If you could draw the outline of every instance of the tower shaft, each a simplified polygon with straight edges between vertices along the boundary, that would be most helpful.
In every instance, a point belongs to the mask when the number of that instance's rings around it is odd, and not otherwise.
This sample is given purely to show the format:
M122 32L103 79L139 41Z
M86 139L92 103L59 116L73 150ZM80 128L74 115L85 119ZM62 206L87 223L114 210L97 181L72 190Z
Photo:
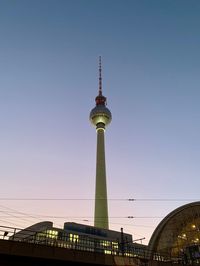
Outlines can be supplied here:
M106 179L106 173L105 152L104 133L106 126L110 123L112 119L112 115L109 109L106 107L107 103L106 97L102 93L102 89L101 60L101 56L99 59L99 92L96 98L95 97L96 106L91 110L90 115L90 120L96 128L97 136L97 145L96 168L96 177L95 200L94 226L106 229L109 229L108 216L107 190Z
M96 179L95 200L95 213L94 226L102 228L107 229L109 228L108 219L108 212L107 195L106 174L105 152L104 133L104 128L97 128L97 147L96 168Z

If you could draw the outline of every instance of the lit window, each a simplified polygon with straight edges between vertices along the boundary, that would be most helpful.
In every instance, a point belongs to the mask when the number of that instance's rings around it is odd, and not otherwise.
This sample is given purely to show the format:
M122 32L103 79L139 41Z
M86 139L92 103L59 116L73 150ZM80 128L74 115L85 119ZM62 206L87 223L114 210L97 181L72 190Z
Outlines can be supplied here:
M106 247L110 246L110 242L108 241L102 241L102 246Z
M133 255L132 254L128 252L127 252L125 253L124 254L124 255L129 257Z
M47 237L50 238L57 239L58 233L58 231L54 230L47 230L46 233Z
M112 252L108 250L104 250L104 253L107 254L112 254Z
M79 238L79 235L71 234L69 236L71 242L78 242Z
M112 242L112 245L113 249L118 249L118 243L116 242Z

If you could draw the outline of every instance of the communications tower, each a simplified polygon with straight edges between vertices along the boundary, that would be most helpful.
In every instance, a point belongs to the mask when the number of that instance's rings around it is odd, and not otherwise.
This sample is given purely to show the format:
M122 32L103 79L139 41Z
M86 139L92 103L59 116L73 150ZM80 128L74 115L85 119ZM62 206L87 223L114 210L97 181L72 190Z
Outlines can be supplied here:
M106 177L105 149L104 134L106 126L111 122L112 116L110 110L106 107L107 103L106 102L106 97L102 93L102 80L101 57L99 57L99 84L98 95L95 99L96 105L90 112L90 120L96 128L97 136L97 142L96 165L96 177L95 200L95 207L94 222L94 226L106 229L109 229L108 212L107 194Z

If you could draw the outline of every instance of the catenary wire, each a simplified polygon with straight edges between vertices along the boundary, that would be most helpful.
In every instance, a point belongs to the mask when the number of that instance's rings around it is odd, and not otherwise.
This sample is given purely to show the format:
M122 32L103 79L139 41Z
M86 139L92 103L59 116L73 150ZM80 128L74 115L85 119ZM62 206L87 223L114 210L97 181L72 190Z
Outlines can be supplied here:
M0 198L1 201L94 201L95 199L93 198ZM102 199L96 199L98 200L118 201L127 201L131 202L140 201L177 201L199 201L200 199L193 199L183 198L185 199L177 198L123 198L116 198L104 199L100 198Z

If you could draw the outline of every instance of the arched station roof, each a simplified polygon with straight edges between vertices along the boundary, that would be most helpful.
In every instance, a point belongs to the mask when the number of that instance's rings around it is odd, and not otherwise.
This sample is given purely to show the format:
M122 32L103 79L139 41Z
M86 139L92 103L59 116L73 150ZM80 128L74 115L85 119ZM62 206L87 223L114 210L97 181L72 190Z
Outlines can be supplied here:
M200 201L184 205L176 209L167 215L160 223L155 230L149 242L149 249L153 252L157 252L162 254L166 254L172 256L180 256L184 249L192 245L200 245Z

